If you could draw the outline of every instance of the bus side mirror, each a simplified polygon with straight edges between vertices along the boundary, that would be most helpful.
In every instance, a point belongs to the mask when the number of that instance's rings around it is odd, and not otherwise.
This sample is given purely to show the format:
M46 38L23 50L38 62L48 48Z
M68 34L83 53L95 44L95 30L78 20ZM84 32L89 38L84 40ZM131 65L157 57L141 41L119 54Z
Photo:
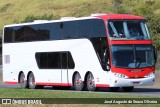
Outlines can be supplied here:
M156 64L157 61L158 54L156 48L153 46L154 58Z

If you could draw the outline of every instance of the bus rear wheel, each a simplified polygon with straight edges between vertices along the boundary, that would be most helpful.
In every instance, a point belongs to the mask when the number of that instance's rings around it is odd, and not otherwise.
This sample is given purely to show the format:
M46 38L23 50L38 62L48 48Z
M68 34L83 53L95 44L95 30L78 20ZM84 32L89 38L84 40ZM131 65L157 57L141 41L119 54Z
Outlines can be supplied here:
M24 73L22 73L20 74L19 83L20 85L22 89L28 88L27 87L27 80L25 80L25 76Z
M84 85L80 75L79 73L76 73L74 77L74 86L77 91L82 91L84 89Z
M89 73L87 76L87 89L90 91L94 91L98 89L95 87L95 81L92 73Z
M122 87L122 88L125 92L129 92L133 91L134 87L132 86L130 87Z

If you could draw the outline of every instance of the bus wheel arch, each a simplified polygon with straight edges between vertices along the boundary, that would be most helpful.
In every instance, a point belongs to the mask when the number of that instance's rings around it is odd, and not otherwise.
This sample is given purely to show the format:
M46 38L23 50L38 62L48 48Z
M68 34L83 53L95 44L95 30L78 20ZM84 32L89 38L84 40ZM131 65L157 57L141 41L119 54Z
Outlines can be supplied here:
M77 91L81 91L84 90L84 84L82 80L82 78L79 72L77 71L75 71L73 75L72 80L73 85Z
M18 82L20 85L22 89L28 88L28 82L25 75L23 71L20 71L18 77Z

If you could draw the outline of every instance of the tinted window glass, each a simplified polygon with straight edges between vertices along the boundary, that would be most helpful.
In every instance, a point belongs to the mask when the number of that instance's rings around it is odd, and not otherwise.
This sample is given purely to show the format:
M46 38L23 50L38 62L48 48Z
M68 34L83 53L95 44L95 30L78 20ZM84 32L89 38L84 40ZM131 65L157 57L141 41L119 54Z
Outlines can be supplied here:
M68 65L69 70L70 69L74 69L75 65L74 61L70 52L67 52L68 59L67 57L68 63L67 62Z
M38 31L38 26L36 25L32 25L28 26L25 26L20 29L16 32L18 32L17 36L18 34L20 38L15 38L19 40L16 41L36 41L38 39L38 35L36 34L38 34L37 29Z
M75 63L74 65L73 59L70 53L68 52L39 52L41 53L36 53L35 57L36 57L37 64L40 70L41 69L74 69Z
M64 22L63 33L63 38L65 39L76 38L76 30L77 32L76 27L76 21L71 21L67 22Z
M50 68L56 69L60 69L61 67L61 60L60 53L46 53L48 56L48 58L46 59L48 63L48 67L46 68L52 69Z
M37 40L37 25L31 25L33 26L28 26L14 27L5 28L5 31L4 36L5 34L4 38L5 40L3 41L8 42L15 42L28 41Z
M50 35L51 33L50 38L52 40L61 40L62 39L63 29L61 26L61 23L52 23L51 26Z
M40 54L36 54L36 60L39 67L40 68L47 68L48 66L48 61L45 59L48 59L48 55L46 53L42 53Z
M94 37L106 37L106 31L105 26L103 20L92 20L92 32L91 36Z
M49 40L51 33L52 26L49 24L41 24L39 25L38 26L38 40Z
M91 25L92 27L91 22L92 24L91 20L78 20L77 23L77 38L90 37L91 35L91 31L92 33L91 29Z
M13 29L11 28L5 28L4 31L4 36L5 34L4 38L4 42L8 43L6 42L12 42L12 36L13 38L12 32L13 34Z
M68 68L67 64L68 66L68 61L67 61L68 59L67 55L69 54L66 53L61 53L62 64L62 68L64 69Z
M29 25L23 26L11 27L5 28L4 33L5 31L4 36L5 42L23 42L34 41L53 40L57 40L81 38L87 38L102 37L106 37L106 33L104 24L103 20L97 19L87 19L85 20L80 20L61 22L52 23L40 24Z
M123 39L128 40L126 39L131 40L146 40L150 39L150 37L149 33L148 28L145 21L143 20L115 20L111 21L108 21L108 30L110 37L110 39L121 39L121 40Z

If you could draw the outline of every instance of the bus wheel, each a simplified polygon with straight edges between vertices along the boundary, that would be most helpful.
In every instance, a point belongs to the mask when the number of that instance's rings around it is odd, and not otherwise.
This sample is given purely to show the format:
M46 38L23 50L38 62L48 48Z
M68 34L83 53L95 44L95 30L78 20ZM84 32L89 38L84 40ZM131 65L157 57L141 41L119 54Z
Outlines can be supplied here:
M110 91L112 92L116 92L119 91L120 87L110 87Z
M35 89L36 87L34 74L32 73L30 73L29 76L28 81L30 90L31 89Z
M25 80L25 76L24 73L22 73L20 74L19 83L20 85L22 89L28 88L27 87L27 80Z
M125 92L129 92L133 91L134 87L132 86L130 87L122 87L122 88Z
M74 77L74 86L77 91L82 91L84 87L84 86L83 82L79 73L76 73Z
M95 87L95 81L93 76L92 73L89 73L87 77L87 87L89 91L94 91L98 89Z

